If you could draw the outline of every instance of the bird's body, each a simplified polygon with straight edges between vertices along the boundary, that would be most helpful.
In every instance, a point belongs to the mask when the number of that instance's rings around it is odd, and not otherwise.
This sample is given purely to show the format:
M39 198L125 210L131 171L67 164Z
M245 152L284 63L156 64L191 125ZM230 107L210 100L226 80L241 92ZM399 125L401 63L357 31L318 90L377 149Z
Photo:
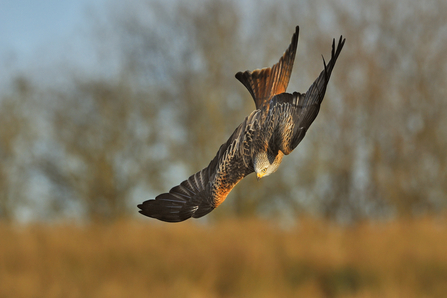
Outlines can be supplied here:
M277 170L284 156L290 154L305 136L307 130L317 115L333 68L345 41L341 36L336 51L334 39L333 43L331 59L328 64L324 63L324 69L316 80L305 94L295 92L291 94L285 92L290 78L298 42L299 26L296 31L292 38L292 42L278 63L272 67L259 70L240 72L236 74L236 78L246 87L254 99L256 108L236 129L227 141L219 149L215 157L207 167L193 175L179 185L174 187L167 193L161 194L153 200L148 200L139 205L140 212L144 215L168 222L178 222L192 217L196 218L206 215L222 203L236 184L247 175L256 172L258 179L269 175Z

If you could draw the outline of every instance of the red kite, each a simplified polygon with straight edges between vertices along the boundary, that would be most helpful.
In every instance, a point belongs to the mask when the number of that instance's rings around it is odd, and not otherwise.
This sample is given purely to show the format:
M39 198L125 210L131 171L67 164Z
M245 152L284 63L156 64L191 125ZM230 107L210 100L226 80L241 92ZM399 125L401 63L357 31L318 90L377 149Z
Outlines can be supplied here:
M256 108L236 129L227 141L219 149L216 155L207 167L196 173L166 193L160 194L154 199L146 201L138 205L141 214L167 222L180 222L191 217L198 218L207 214L220 205L238 182L246 176L255 171L258 179L267 176L276 171L284 156L289 154L294 150L304 137L308 129L318 114L334 65L346 41L340 36L336 50L334 38L332 45L331 59L327 65L323 57L324 69L306 93L286 93L295 57L298 41L299 27L297 26L290 45L277 64L271 67L252 71L238 72L235 77L248 89L254 100Z

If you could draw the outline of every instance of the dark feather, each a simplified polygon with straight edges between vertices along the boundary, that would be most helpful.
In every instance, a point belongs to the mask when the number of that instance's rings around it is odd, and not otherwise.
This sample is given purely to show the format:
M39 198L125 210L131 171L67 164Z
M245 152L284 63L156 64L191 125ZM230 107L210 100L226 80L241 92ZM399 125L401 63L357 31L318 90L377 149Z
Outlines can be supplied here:
M288 155L294 150L304 137L308 129L318 115L326 90L331 74L337 59L345 43L345 40L341 36L335 51L335 38L332 44L331 60L326 64L323 57L324 69L305 94L301 94L297 92L293 94L284 93L276 96L271 100L269 115L275 115L269 117L275 117L275 130L270 133L274 136L271 146L281 150L284 154Z
M177 222L185 220L191 217L197 218L206 215L223 202L228 194L237 183L247 175L253 172L253 169L249 155L250 150L246 147L251 143L250 136L253 131L253 126L258 120L258 113L252 112L245 120L234 132L230 137L227 142L220 147L215 157L206 168L189 177L189 178L173 188L167 193L160 194L153 200L148 200L137 206L141 209L139 212L144 215L168 222Z

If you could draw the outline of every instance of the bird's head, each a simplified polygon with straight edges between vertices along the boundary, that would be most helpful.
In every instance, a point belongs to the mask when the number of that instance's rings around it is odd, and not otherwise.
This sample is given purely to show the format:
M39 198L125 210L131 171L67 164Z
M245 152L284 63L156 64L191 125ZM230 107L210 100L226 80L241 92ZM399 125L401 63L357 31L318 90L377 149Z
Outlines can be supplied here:
M256 173L257 177L258 180L266 176L267 176L276 171L276 170L279 165L274 163L275 157L271 157L264 151L260 152L254 156L254 169Z

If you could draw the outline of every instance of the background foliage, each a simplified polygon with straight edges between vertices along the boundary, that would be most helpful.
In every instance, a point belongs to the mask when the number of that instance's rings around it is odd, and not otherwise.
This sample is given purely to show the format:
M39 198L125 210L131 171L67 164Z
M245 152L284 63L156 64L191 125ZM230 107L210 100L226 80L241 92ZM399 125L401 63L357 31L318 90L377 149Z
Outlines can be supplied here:
M276 174L258 183L250 176L236 187L222 207L211 216L281 215L294 218L301 212L348 222L365 219L438 213L446 207L447 125L445 115L447 111L445 79L446 73L447 28L444 15L446 4L442 1L331 1L285 1L280 5L267 2L198 1L191 3L136 0L127 5L117 1L107 4L104 10L91 12L83 31L95 50L98 69L89 73L57 66L61 83L43 84L38 76L26 73L12 74L10 87L0 93L0 217L6 219L20 218L45 219L72 217L88 219L111 220L135 213L135 204L166 190L208 164L220 146L254 106L247 91L233 78L236 71L271 66L287 47L295 24L302 26L296 64L288 90L305 92L322 68L321 54L329 58L331 39L343 34L348 40L335 70L320 115L303 142Z
M446 228L447 184L447 95L447 44L446 1L434 0L325 1L321 0L278 1L162 1L107 1L103 9L90 11L78 35L93 49L91 69L81 69L69 60L49 65L40 74L27 69L9 75L7 87L0 90L0 297L250 297L444 297L447 292ZM347 37L346 44L334 70L320 114L300 146L287 158L277 173L259 182L252 176L245 178L231 193L224 204L204 219L169 226L137 215L136 204L167 190L208 164L222 144L254 106L249 94L233 76L237 71L272 66L287 47L296 24L301 28L298 50L289 90L305 92L323 68L321 54L329 58L332 38Z
M349 227L332 224L326 221L303 218L298 226L286 229L265 221L253 220L223 220L214 225L198 226L191 222L174 225L165 224L155 225L132 221L119 221L109 225L96 224L85 226L78 226L70 224L56 225L37 225L18 228L10 225L0 225L0 236L3 241L0 247L0 297L140 297L359 297L410 297L444 297L447 292L446 220L419 219L415 220L402 220L385 223L364 223Z

